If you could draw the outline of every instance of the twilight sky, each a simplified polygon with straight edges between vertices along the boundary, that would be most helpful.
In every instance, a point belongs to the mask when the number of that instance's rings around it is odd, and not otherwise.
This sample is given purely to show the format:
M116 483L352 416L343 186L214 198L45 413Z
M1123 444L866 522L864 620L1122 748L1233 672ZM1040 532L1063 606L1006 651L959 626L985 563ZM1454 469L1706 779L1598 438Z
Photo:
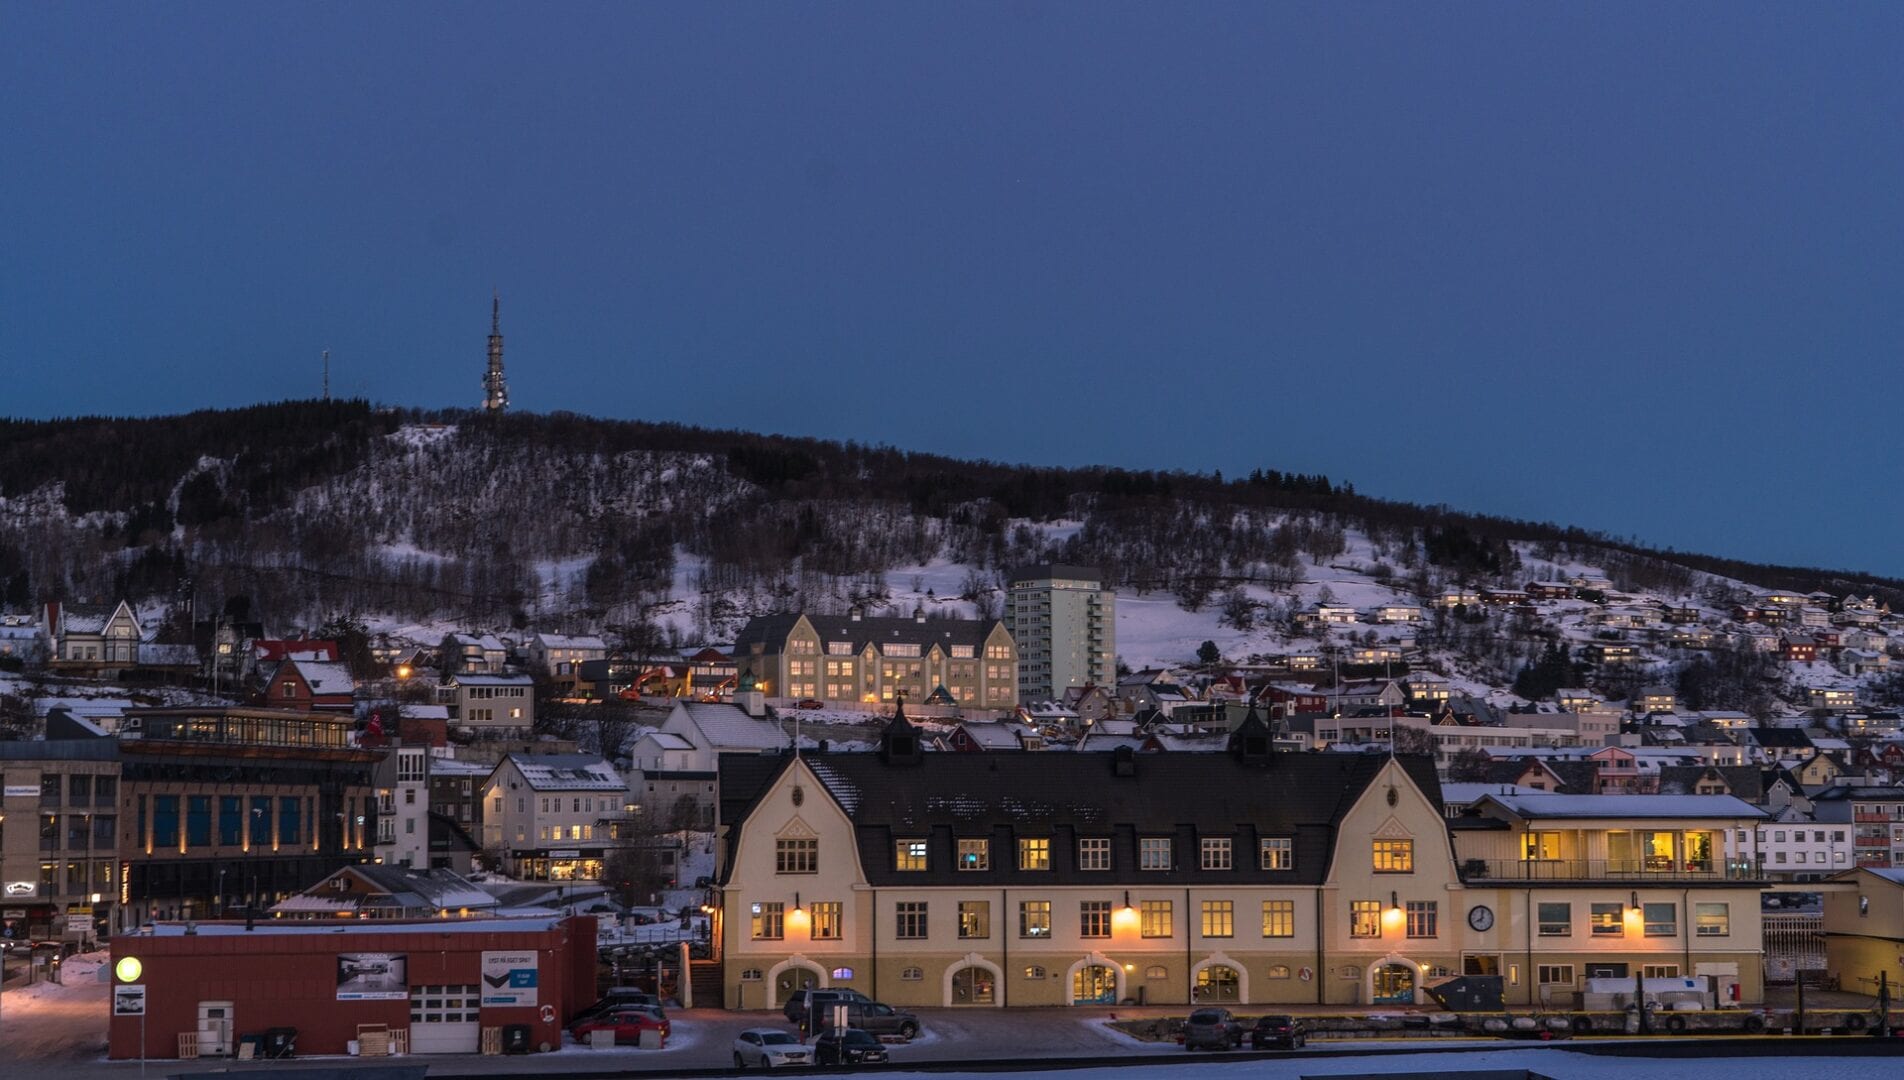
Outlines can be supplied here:
M491 287L500 287L515 406L807 434L1035 463L1322 471L1374 494L1596 527L1661 545L1904 575L1904 510L1892 490L1904 452L1893 424L1904 319L1904 9L1894 4L1118 4L529 5L439 4L11 4L0 18L0 415L145 414L316 395L326 346L336 392L409 405L477 405Z

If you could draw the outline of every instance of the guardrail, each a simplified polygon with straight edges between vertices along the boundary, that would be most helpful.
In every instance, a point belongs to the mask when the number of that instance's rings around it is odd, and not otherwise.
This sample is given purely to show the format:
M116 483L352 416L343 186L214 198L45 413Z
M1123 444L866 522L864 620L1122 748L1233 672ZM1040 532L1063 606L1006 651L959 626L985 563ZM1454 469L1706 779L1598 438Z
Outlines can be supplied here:
M1623 882L1674 881L1753 880L1760 876L1755 867L1748 863L1727 863L1722 860L1688 863L1669 860L1546 859L1538 860L1497 860L1469 859L1461 863L1462 876L1468 880L1543 881L1618 881Z

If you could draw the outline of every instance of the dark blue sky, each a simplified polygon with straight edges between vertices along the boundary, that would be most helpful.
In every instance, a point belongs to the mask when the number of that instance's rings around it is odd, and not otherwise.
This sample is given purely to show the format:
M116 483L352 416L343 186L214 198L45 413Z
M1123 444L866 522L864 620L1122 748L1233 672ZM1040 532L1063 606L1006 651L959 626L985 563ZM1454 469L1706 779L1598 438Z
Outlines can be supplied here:
M1904 573L1895 412L1904 319L1904 13L1897 5L1129 5L572 5L380 5L11 5L0 45L0 414L150 413L317 394L320 348L332 348L336 391L420 406L477 404L491 286L502 288L512 394L517 407L745 427L1040 463L1323 471L1375 494L1572 523L1723 554Z

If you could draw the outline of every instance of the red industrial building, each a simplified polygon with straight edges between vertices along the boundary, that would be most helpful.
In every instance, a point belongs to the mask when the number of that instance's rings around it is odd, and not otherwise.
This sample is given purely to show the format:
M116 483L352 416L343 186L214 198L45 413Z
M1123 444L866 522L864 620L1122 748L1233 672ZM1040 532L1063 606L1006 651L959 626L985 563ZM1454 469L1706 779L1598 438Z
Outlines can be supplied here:
M512 1029L528 1050L560 1048L566 1020L596 1000L596 921L588 916L407 922L260 922L251 930L238 923L162 924L152 931L113 938L113 964L135 957L141 970L132 982L145 987L144 1057L180 1057L181 1034L196 1042L199 1057L237 1056L243 1038L277 1029L296 1029L296 1054L344 1055L364 1025L381 1025L411 1053L475 1053L482 1049L484 1028ZM110 1057L120 1059L141 1057L141 1020L136 1016L113 1016L110 1029Z

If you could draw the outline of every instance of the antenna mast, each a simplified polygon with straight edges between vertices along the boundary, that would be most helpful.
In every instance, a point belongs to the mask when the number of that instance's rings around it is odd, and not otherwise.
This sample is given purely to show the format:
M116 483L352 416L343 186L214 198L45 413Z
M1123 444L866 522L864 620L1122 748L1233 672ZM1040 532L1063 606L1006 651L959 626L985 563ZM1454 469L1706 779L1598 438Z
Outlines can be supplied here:
M330 351L326 348L322 354L323 370L322 399L327 402L331 400L330 387L330 369L329 361Z

